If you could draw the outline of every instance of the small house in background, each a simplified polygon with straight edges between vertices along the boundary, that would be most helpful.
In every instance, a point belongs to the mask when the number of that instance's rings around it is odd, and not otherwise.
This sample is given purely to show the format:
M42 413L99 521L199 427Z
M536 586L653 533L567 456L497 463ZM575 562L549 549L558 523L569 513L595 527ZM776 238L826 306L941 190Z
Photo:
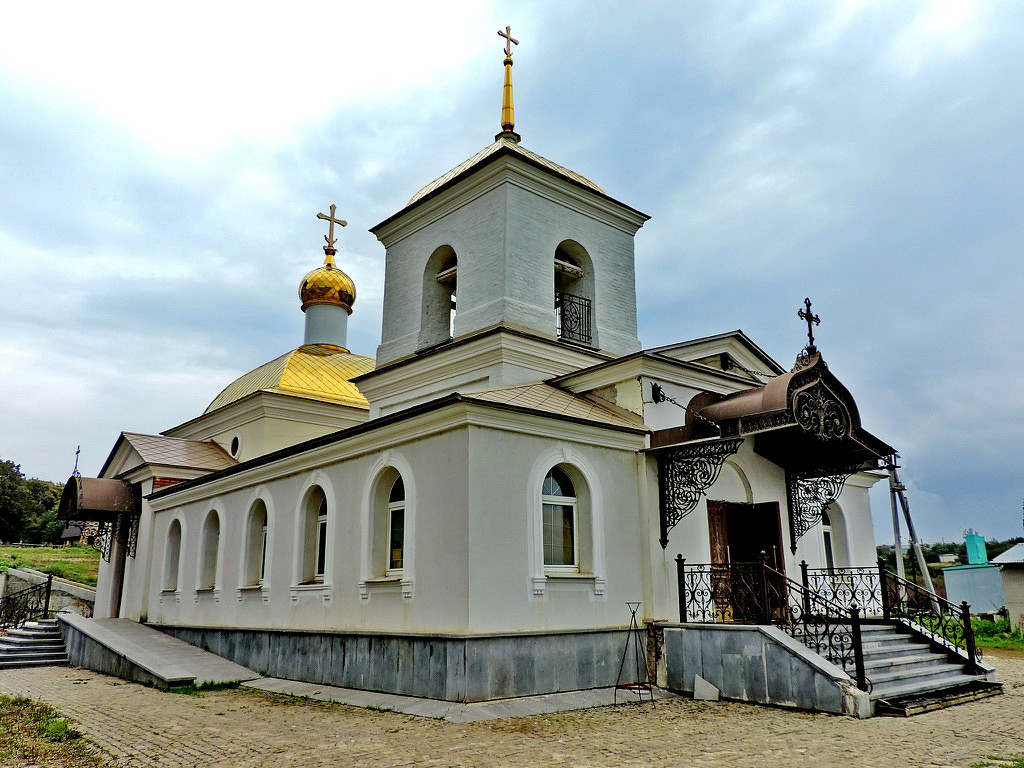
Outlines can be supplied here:
M78 525L72 524L65 528L60 535L60 543L65 546L69 546L80 542L82 538L82 528Z
M993 563L1001 568L1001 582L1005 597L1005 603L1013 629L1018 630L1024 629L1024 543L1020 543L993 559Z
M966 601L974 614L993 614L1001 610L1005 604L1004 590L998 566L988 563L987 552L984 537L972 532L965 535L968 564L943 568L947 597L950 601L957 604Z

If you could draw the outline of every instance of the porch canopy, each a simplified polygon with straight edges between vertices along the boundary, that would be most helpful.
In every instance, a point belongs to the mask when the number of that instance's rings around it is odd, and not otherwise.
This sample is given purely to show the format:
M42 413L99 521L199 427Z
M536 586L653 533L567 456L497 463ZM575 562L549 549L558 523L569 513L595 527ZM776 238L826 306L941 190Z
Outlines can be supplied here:
M59 502L58 513L62 519L69 521L97 521L102 523L115 522L121 514L137 513L137 496L131 484L123 480L104 478L85 478L78 476L71 476L65 485Z
M662 547L666 546L668 531L695 506L700 497L714 484L726 458L737 451L744 439L752 438L754 451L785 470L792 546L795 552L797 539L820 519L822 510L838 497L847 478L856 472L884 467L896 450L861 427L857 405L847 388L832 374L816 348L800 356L793 370L757 387L728 395L701 392L687 404L685 426L652 433L651 450L658 456L662 511Z

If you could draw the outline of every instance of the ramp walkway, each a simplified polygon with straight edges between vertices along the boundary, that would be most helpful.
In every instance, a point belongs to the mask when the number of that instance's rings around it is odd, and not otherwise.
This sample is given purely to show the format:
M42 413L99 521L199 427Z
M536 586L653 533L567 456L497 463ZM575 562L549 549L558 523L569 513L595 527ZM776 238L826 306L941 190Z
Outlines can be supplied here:
M260 678L259 673L191 645L150 627L128 619L86 619L75 614L58 614L71 664L162 688L184 686L221 685Z

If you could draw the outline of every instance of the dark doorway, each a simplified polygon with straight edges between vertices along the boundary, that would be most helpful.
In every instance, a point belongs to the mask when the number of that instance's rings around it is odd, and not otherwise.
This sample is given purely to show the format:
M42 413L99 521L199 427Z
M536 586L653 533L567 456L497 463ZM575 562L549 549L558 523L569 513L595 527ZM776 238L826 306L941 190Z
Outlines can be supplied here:
M785 573L779 504L775 502L752 504L744 504L709 500L707 504L708 510L711 553L711 562L717 564L759 562L762 550L766 554L767 564L778 571Z
M786 603L785 568L782 545L781 522L778 502L743 504L709 500L707 504L712 568L712 593L721 621L764 623L783 615ZM761 563L762 551L766 560Z

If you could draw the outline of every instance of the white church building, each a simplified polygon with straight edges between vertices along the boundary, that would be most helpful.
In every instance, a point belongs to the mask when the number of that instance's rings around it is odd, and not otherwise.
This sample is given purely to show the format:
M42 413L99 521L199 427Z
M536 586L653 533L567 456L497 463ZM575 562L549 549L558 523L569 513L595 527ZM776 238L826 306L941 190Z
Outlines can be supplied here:
M509 52L501 131L491 145L415 193L397 212L371 229L385 249L382 339L374 357L349 352L345 332L357 298L354 282L336 265L334 206L327 215L326 261L303 278L298 291L306 326L303 344L229 383L197 417L157 435L122 432L97 478L71 478L62 507L72 519L100 519L105 535L94 616L135 619L269 676L460 701L615 685L629 617L626 601L642 602L639 618L649 623L694 620L679 614L693 595L679 595L684 568L754 562L799 582L802 571L874 565L876 558L868 491L893 449L863 429L853 397L826 367L812 340L792 365L780 365L739 330L645 350L637 334L634 238L649 217L612 196L592 181L525 148L514 129ZM723 610L738 619L744 608L737 602ZM720 603L723 581L711 587Z

